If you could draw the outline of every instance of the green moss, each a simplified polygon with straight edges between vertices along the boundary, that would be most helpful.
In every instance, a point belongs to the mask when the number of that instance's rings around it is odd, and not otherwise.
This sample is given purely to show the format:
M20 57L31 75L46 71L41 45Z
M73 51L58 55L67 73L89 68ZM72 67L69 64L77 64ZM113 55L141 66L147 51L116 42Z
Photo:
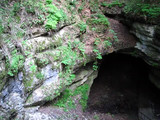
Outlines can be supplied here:
M37 66L42 68L42 67L46 66L49 62L50 61L46 58L42 57L43 58L37 58L35 62Z
M33 82L33 78L29 80L24 80L24 84L26 91L31 91L33 89L31 87Z
M6 75L6 71L4 69L2 72L1 70L0 76L0 80L2 80Z
M67 89L63 92L62 96L57 100L59 101L55 101L57 102L53 104L56 106L63 107L65 111L66 109L66 111L68 110L76 108L76 106L73 100L73 97L79 95L81 96L81 100L80 98L79 102L82 106L83 110L85 110L87 106L88 95L89 85L87 84L85 84L77 88L73 91L69 89Z
M36 78L42 80L44 79L44 75L40 72L37 72L36 74Z
M68 89L66 89L63 93L61 97L54 105L59 107L63 107L66 112L69 108L69 110L75 108L75 104L72 99L71 96L73 96L73 94L72 90Z
M6 76L6 73L4 72L0 74L0 92L2 90L6 82L6 79L3 78Z
M82 106L83 110L85 110L87 106L88 95L89 85L87 84L85 84L77 88L74 92L73 96L77 95L81 95L81 97L80 101L79 101Z

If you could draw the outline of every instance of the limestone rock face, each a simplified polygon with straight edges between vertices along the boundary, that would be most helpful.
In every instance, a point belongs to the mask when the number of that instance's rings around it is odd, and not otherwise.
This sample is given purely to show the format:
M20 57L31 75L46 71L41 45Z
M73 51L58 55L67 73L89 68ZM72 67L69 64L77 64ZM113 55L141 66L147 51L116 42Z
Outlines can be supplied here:
M3 113L2 111L1 115L2 113L2 118L8 119L13 115L17 115L17 114L21 116L22 115L24 100L25 99L24 92L24 87L22 82L23 78L23 73L21 72L16 76L14 77L16 78L10 78L9 81L4 87L1 93L0 98L0 104L2 108Z
M26 113L25 116L24 120L56 120L55 117L47 115L42 113L37 112L35 113Z
M160 64L160 37L159 39L160 30L158 25L149 25L135 22L135 23L132 24L132 28L131 32L138 38L138 40L136 44L135 48L139 50L140 52L139 56L145 60L151 67L149 68L151 69L149 73L149 77L151 81L152 82L154 83L156 87L160 88L160 76L159 72Z
M98 71L92 68L97 66L93 63L97 58L101 59L102 55L108 54L120 50L130 48L134 48L135 44L135 38L128 32L129 30L116 20L110 19L106 19L102 12L91 15L92 11L86 8L87 16L80 15L77 11L78 6L73 5L75 1L67 1L63 0L59 1L57 0L52 3L58 8L62 8L66 13L67 20L57 22L57 28L52 30L47 31L43 25L35 25L31 28L26 28L26 35L22 38L15 38L15 33L11 34L12 40L1 45L1 40L0 43L0 114L4 119L9 120L14 115L15 119L34 120L55 120L54 116L41 113L38 110L41 106L56 99L67 88L74 90L78 87L87 84L91 87L93 80L97 77ZM146 61L151 65L159 63L159 37L160 33L158 27L136 23L134 22L132 32L141 41L137 43L136 48L143 52L146 57ZM16 71L13 76L8 76L8 66L13 60L12 70ZM20 70L17 64L19 59L16 57L18 55L25 57ZM118 7L115 9L109 9L109 14L122 14ZM47 16L43 23L47 22L48 12L44 14L42 14ZM23 23L27 17L22 13L24 21L20 21ZM87 23L87 19L91 19L92 23ZM28 17L33 19L30 13ZM96 21L99 15L100 20ZM10 36L6 31L6 36ZM101 25L97 25L98 21ZM35 109L31 107L36 106ZM59 13L55 15L59 15Z
M45 79L43 83L40 87L33 91L33 93L31 94L26 102L25 106L29 106L38 104L40 105L48 101L52 100L56 97L66 88L68 84L66 86L65 84L65 80L60 78L59 77L59 71L55 70L52 70L52 64L48 65L44 68L42 68L44 73ZM81 85L82 85L87 82L88 82L91 87L93 81L97 76L97 72L94 71L91 66L87 66L84 68L80 69L75 73L76 77L72 82L70 88L70 89L74 89L73 90ZM73 83L75 84L72 84Z
M159 44L158 40L159 41L158 37L157 37L159 32L158 27L159 26L153 25L149 25L138 23L133 23L132 27L132 31L131 31L139 40L136 45L135 48L139 49L139 50L147 56L145 60L146 60L146 62L152 66L160 66L160 48Z
M42 103L41 104L46 101L48 101L54 99L56 97L56 93L57 90L61 89L58 87L61 87L60 82L60 80L58 74L59 72L56 70L52 70L52 66L51 65L47 65L49 66L45 66L47 67L43 69L43 73L44 71L45 73L44 72L45 80L41 86L35 90L33 92L28 99L26 103L27 106L30 105L38 103Z

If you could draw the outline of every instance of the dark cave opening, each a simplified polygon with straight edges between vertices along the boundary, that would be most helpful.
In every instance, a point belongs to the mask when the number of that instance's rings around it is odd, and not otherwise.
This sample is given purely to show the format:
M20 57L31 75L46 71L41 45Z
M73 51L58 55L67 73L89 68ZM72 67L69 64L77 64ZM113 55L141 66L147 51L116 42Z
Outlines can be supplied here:
M132 56L118 53L115 53L104 56L100 66L98 76L94 81L90 91L88 102L88 111L95 111L101 113L107 113L115 115L119 115L124 114L128 116L126 120L139 120L137 119L144 120L159 120L160 104L160 90L157 88L150 82L148 77L149 69L150 68L142 59L133 57Z

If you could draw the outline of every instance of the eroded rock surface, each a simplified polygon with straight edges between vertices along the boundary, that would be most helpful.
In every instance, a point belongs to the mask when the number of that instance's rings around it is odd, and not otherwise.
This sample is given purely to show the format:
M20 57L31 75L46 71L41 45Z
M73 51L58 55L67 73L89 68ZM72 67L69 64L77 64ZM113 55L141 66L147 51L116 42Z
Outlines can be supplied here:
M57 22L56 29L50 30L45 29L45 24L47 21L49 12L43 13L44 21L40 24L33 24L33 26L25 25L26 29L26 34L22 37L16 37L15 33L25 32L21 29L25 26L21 26L20 31L13 27L9 33L5 31L2 36L4 41L0 42L0 116L7 120L13 119L36 120L48 120L59 119L52 115L46 114L39 111L40 106L44 105L49 102L57 99L63 92L67 88L74 90L78 87L87 84L91 87L93 80L97 77L98 69L97 59L102 59L102 55L108 54L116 51L128 49L134 49L134 47L141 52L140 56L144 58L148 64L159 67L160 63L159 62L160 57L159 54L160 51L159 46L159 36L160 34L158 25L148 25L136 22L131 25L132 32L139 40L129 33L129 29L117 20L106 18L99 8L95 11L88 6L82 11L83 15L78 10L79 5L75 6L74 3L62 0L59 3L58 0L53 3L58 9L64 9L67 19ZM21 23L26 22L32 18L34 22L37 20L36 15L31 15L34 13L26 13L22 7L22 18ZM150 75L150 77L155 84L159 83L159 78L154 76L159 74L153 71ZM117 9L110 9L109 14L113 14L115 16L117 13ZM13 22L16 27L20 26L19 24ZM41 11L35 11L37 15ZM120 15L122 11L118 11L118 15ZM10 42L5 40L11 38ZM31 108L36 105L38 107ZM45 5L48 4L41 2ZM86 119L84 116L82 119Z

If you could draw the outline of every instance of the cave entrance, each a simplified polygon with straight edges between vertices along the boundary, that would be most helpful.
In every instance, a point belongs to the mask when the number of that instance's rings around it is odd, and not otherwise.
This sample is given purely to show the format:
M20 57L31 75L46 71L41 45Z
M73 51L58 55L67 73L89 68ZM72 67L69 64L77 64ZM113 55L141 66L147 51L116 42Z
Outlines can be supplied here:
M110 120L104 115L109 114L113 116L112 120L160 120L160 109L159 111L160 105L160 90L155 87L149 80L148 75L149 71L149 67L142 59L133 57L129 55L121 54L117 53L113 53L104 57L100 66L98 76L94 81L90 91L88 102L88 111L93 112L95 112L101 114L102 118L99 119L106 120Z

